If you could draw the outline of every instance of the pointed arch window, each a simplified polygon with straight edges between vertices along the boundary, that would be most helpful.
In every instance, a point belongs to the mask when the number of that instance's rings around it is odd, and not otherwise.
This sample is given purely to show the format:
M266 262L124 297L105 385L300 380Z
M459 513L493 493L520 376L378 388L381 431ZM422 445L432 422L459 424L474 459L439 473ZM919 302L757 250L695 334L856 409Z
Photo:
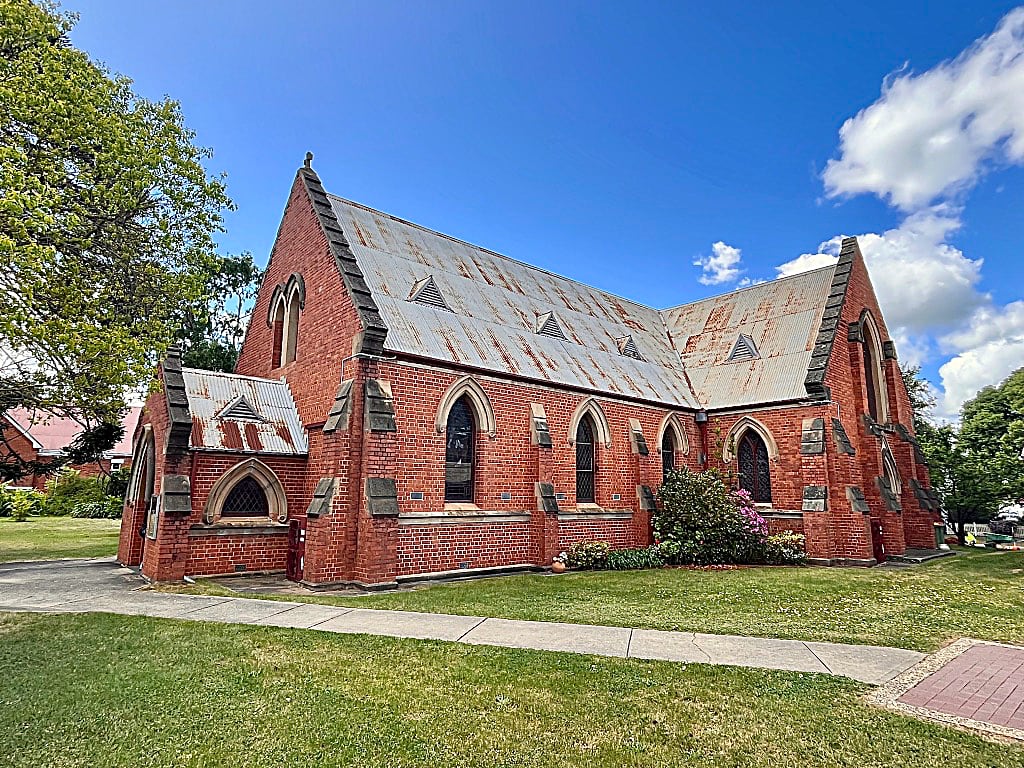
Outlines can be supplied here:
M298 290L293 290L288 297L287 312L283 331L282 366L294 361L297 355L298 333L300 310L300 299Z
M273 342L272 343L272 367L276 368L280 366L282 361L283 339L286 309L284 298L279 298L271 320Z
M666 478L670 472L676 468L676 456L678 443L676 431L675 427L670 424L665 428L662 440L661 449L663 472L663 478Z
M883 367L883 358L881 340L877 327L870 313L865 311L861 320L863 340L863 372L866 394L866 403L867 411L873 420L881 423L888 421L888 403L886 391L887 384Z
M580 421L576 433L575 445L576 455L576 497L577 503L593 503L595 499L596 471L595 430L594 423L590 414L586 414Z
M902 483L896 462L890 451L886 450L883 453L883 472L884 476L888 481L893 493L899 496L902 492Z
M476 434L477 430L475 417L468 396L463 395L451 407L446 421L445 502L474 502L474 471Z
M269 503L265 492L257 480L250 476L247 476L238 481L229 492L223 504L221 511L221 517L242 517L246 518L259 517L265 517L269 515Z
M740 438L737 452L741 488L749 492L755 503L771 503L771 483L768 451L763 439L753 429L746 429Z

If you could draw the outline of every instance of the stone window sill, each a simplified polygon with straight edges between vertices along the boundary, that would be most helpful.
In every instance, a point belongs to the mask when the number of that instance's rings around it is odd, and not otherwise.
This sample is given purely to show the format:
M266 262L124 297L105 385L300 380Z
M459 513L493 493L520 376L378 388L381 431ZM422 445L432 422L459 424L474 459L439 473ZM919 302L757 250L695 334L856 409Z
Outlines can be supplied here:
M443 508L445 513L452 512L475 512L481 509L473 503L467 502L450 503L446 502ZM436 513L425 513L428 514L440 514L435 512Z
M289 527L287 523L281 523L265 518L239 518L226 522L220 519L211 524L197 524L190 526L189 537L238 535L269 535L287 533Z

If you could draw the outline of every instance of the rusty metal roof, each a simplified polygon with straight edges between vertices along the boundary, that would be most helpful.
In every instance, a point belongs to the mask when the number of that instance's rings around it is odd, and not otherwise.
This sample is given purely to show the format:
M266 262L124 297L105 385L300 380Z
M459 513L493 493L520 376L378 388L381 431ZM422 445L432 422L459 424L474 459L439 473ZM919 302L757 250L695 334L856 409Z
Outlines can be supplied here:
M190 444L194 450L225 450L234 452L303 455L308 451L307 435L286 382L203 370L184 368L182 372L193 423ZM226 408L244 399L259 418L231 418L229 414L245 413L244 409Z
M677 353L669 342L661 314L656 310L331 195L332 206L388 329L386 350L559 384L680 406L696 406ZM412 289L430 277L451 312L408 299ZM537 330L553 316L567 339L563 340ZM642 360L622 354L618 341L630 335Z
M729 293L663 311L669 333L681 356L698 401L706 408L721 408L802 399L807 396L804 384L813 345L820 326L835 267L824 268L756 285ZM756 346L758 357L732 362L728 359L741 334L749 336Z

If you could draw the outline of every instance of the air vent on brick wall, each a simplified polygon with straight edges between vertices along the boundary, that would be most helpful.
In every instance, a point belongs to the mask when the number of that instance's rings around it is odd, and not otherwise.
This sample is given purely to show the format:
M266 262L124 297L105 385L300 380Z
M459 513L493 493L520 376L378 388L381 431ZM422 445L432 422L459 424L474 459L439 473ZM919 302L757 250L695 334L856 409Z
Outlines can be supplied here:
M752 337L746 334L740 334L735 343L726 361L731 362L744 361L759 358L759 353Z
M447 311L452 311L445 300L434 280L431 275L416 282L413 286L408 299L411 301Z
M638 360L643 361L644 359L631 335L616 339L619 350L622 355L628 357Z
M566 341L568 340L564 333L553 312L547 312L538 316L536 333Z
M243 420L262 420L259 414L245 396L239 396L227 404L218 415L218 418L224 419Z

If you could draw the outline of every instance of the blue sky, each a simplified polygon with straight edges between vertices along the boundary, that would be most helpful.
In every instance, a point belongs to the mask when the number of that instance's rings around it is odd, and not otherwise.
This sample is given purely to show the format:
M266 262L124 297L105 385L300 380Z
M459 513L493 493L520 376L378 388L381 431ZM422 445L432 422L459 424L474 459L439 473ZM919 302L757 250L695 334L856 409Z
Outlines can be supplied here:
M769 4L509 3L177 2L69 0L64 7L82 14L72 40L98 60L133 79L140 95L178 99L199 143L214 148L210 171L224 172L238 210L230 215L221 244L227 252L247 250L265 264L295 170L308 149L326 187L338 194L654 306L666 307L826 262L836 235L865 235L865 253L903 359L920 361L943 397L939 412L951 416L964 398L1024 363L1024 262L1018 254L1024 221L1024 15L1008 3Z

